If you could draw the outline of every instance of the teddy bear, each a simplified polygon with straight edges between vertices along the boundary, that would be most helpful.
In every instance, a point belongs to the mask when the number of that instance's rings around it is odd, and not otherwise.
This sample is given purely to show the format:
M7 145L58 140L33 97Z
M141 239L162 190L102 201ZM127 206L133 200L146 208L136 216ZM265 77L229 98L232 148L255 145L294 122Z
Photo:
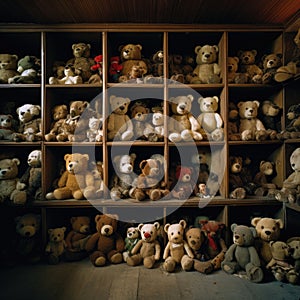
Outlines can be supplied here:
M56 228L52 228L48 229L48 236L49 234L48 242L45 249L45 253L47 258L48 264L55 265L59 263L63 257L65 252L66 247L65 236L66 227L58 227Z
M123 76L119 78L119 81L122 82L121 78L123 78L123 81L127 81L129 83L133 83L140 84L144 83L144 68L139 65L132 65L130 70L127 76L128 77Z
M235 56L233 57L228 57L227 60L227 77L228 83L236 83L235 81L238 74L237 73L239 65L239 58Z
M282 66L277 69L274 78L276 82L284 82L289 80L293 78L300 73L300 28L299 28L293 40L296 46L296 48L294 51L292 60L287 63L287 64Z
M244 141L254 140L259 141L263 141L267 139L268 135L266 130L262 122L258 117L258 109L260 105L259 101L256 100L252 101L242 101L237 104L239 110L240 122L239 131L241 135L241 139Z
M108 262L115 264L121 263L123 260L122 253L124 249L124 240L118 232L118 215L112 214L105 214L101 215L96 215L95 219L96 229L97 232L92 235L88 240L86 244L86 250L89 254L90 260L94 266L99 267L104 266Z
M300 196L300 147L295 149L292 153L290 157L290 164L293 171L283 182L281 190L275 192L275 198L280 201L286 202L295 203L299 204Z
M14 204L25 204L27 200L26 192L24 189L25 185L19 182L18 173L19 172L18 167L20 165L20 161L18 158L14 158L10 159L6 158L0 160L0 203L6 202L4 201L9 200Z
M233 102L229 102L228 111L228 117L227 128L228 136L229 140L233 141L237 141L241 140L241 136L239 132L239 113L237 105Z
M86 216L79 216L75 217L71 217L70 222L72 228L68 233L65 239L66 244L65 255L65 259L68 261L76 261L80 260L84 258L88 255L85 249L86 244L91 235L90 234L90 217Z
M206 139L216 141L222 141L224 137L224 133L222 128L223 124L223 121L219 113L217 113L219 99L216 95L212 97L199 97L198 101L200 108L200 114L197 119L200 126L200 132L203 138Z
M104 188L103 175L104 177L103 163L100 161L91 161L90 164L90 170L94 178L95 196L96 199L98 199L102 197L104 192Z
M17 237L15 241L14 251L17 259L20 263L29 263L33 264L39 262L41 258L41 240L39 235L40 223L41 219L40 215L33 213L27 213L20 216L15 217L16 231Z
M27 198L27 202L31 202L35 200L42 200L42 192L41 188L42 182L42 170L41 166L42 162L42 154L41 150L34 150L29 153L27 160L28 167L20 179L20 183L22 183L26 185L25 190L26 190Z
M240 62L240 70L241 74L247 74L249 77L249 82L257 84L262 83L263 70L255 63L256 61L257 50L253 49L254 50L240 50L238 51L238 55ZM239 81L239 76L237 80Z
M274 77L278 68L282 66L282 54L280 53L270 53L272 54L264 55L262 58L263 71L262 82L264 84L272 84L276 83Z
M116 155L113 159L114 174L112 175L109 188L110 190L110 195L111 199L116 200L127 198L129 197L129 193L134 181L135 177L133 172L134 168L134 164L136 157L136 153L132 153L129 155Z
M17 71L17 66L18 56L14 54L0 54L0 84L4 84L8 83L8 80L13 77L19 75Z
M127 141L132 139L133 135L133 126L132 122L127 114L129 105L131 100L128 98L119 97L112 94L109 99L111 108L111 112L108 117L107 127L108 133L108 140L118 140Z
M126 234L124 250L123 255L122 253L124 262L127 262L128 257L131 256L132 256L132 250L140 240L140 233L138 228L134 227L129 227L127 230Z
M293 238L289 238L286 243L289 246L292 259L292 261L294 268L295 271L298 275L299 277L300 269L300 237L291 237Z
M61 135L59 134L64 134L65 129L64 125L66 118L67 120L68 113L68 109L67 105L63 104L59 104L61 105L55 105L52 109L52 117L53 121L51 125L51 129L50 129L49 133L45 134L44 139L45 137L45 141L58 141L60 140L59 136Z
M101 118L91 117L88 122L88 129L86 135L87 133L87 140L90 142L102 142L103 138L103 130L102 128L103 118Z
M119 78L124 65L120 64L120 57L118 56L114 56L110 58L110 64L109 71L110 79L115 83L119 82Z
M15 132L13 128L13 116L9 114L0 114L0 140L14 141L13 140L14 134Z
M168 57L168 66L170 82L175 82L184 83L183 66L183 56L179 54L170 54Z
M290 263L290 249L288 245L284 242L282 241L271 241L270 243L270 247L272 255L272 257L271 261L267 264L266 268L272 271L272 273L275 279L282 282L286 281L290 283L295 284L298 282L299 277L299 273L296 272L294 268Z
M140 239L131 251L131 256L128 256L126 263L130 266L135 266L140 265L142 262L144 266L149 269L153 268L155 264L160 258L161 252L161 248L160 244L157 239L160 226L159 222L154 222L153 224L149 223L150 224L145 224L141 223L137 226L140 233Z
M163 156L153 154L149 159L145 159L140 162L139 167L142 173L133 181L133 186L129 192L130 197L139 201L143 200L147 198L154 201L158 200L166 196L168 196L169 192L166 182L164 180L164 160Z
M211 158L209 153L199 148L198 153L193 154L191 158L191 162L193 169L193 179L192 179L198 186L201 182L202 183L206 184L208 180L210 172L209 167L209 162ZM197 191L194 192L197 193Z
M8 79L8 83L13 84L32 84L37 83L40 81L41 71L41 63L40 59L35 56L31 56L27 55L26 56L20 59L17 64L17 72L20 74Z
M183 60L183 64L182 69L185 81L184 82L184 83L188 83L190 82L189 79L192 74L195 67L195 59L193 55L184 55Z
M79 200L93 198L95 197L94 177L90 171L88 169L89 154L73 153L71 154L65 154L64 157L66 170L63 173L59 179L58 183L58 187L52 192L46 194L46 199L50 200L54 199L58 200L62 200L72 198Z
M261 262L262 266L264 267L271 261L272 257L269 241L275 241L279 240L280 235L281 231L284 227L284 225L281 219L275 219L267 217L256 217L251 220L251 225L255 227L257 234L255 241L255 247L259 255Z
M300 138L300 104L294 104L296 105L291 105L288 109L286 116L289 121L284 130L276 136L280 139L295 139Z
M164 140L164 135L165 131L164 124L164 116L162 104L161 105L155 106L151 108L152 116L151 120L151 124L147 124L144 130L144 135L148 141L153 142L160 142Z
M41 111L41 107L39 105L29 104L25 104L19 107L18 107L16 111L18 115L19 123L20 121L18 132L14 133L13 140L17 142L23 141L32 142L38 141L42 140L42 127L40 115Z
M229 184L230 198L237 199L241 199L245 198L246 194L246 190L244 187L244 181L241 174L243 165L243 161L242 157L238 156L230 156L229 159Z
M88 84L102 84L103 66L103 55L98 55L94 57L94 63L91 67L91 72L92 70L94 74L91 74L91 75L88 81Z
M158 50L157 52L152 55L151 60L151 72L153 76L158 77L163 77L164 73L164 55L163 50Z
M198 132L200 128L200 126L198 122L191 112L192 107L192 103L195 98L191 95L183 96L171 97L169 100L171 107L172 116L169 121L169 141L176 143L182 141L191 141L193 140L198 141L203 139L202 135Z
M139 101L135 101L133 105L131 106L130 110L134 133L134 139L138 139L145 140L146 138L144 135L145 128L150 126L150 125L147 121L150 110L147 106L145 102Z
M80 75L76 75L75 71L75 67L71 64L67 64L64 68L64 77L60 79L54 77L50 77L49 80L49 84L52 85L56 84L61 85L67 84L74 85L83 83Z
M67 61L67 65L72 64L75 70L75 75L80 75L81 79L82 77L82 82L85 83L90 79L91 75L91 68L94 64L94 60L90 57L90 52L91 46L92 45L81 42L72 45L73 57Z
M163 265L163 269L168 272L174 272L177 264L181 264L182 270L188 271L192 269L193 265L193 261L194 255L188 244L185 240L185 229L187 225L185 220L181 219L179 223L173 224L169 224L169 223L164 226L164 230L167 234L168 238L168 242L164 250L163 257L164 261Z
M238 273L245 270L247 278L251 281L257 283L262 281L264 276L263 270L261 269L260 260L257 252L254 246L254 239L256 236L256 232L255 228L242 225L238 225L234 223L230 226L233 233L233 243L228 249L225 255L224 261L221 264L222 269L227 273L231 274Z
M221 82L220 73L221 72L219 64L217 63L218 59L218 55L219 49L217 45L206 45L202 46L195 46L196 61L197 65L193 72L193 76L191 77L190 84L212 84Z

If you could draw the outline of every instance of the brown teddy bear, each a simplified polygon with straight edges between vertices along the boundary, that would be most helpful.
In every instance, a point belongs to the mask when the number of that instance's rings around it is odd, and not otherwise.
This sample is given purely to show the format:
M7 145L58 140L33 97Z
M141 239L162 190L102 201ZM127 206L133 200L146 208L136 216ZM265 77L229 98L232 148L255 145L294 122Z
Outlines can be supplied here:
M235 82L237 75L237 73L239 65L239 58L235 56L236 57L228 57L227 60L227 75L228 83L237 83Z
M71 64L67 64L64 68L64 77L60 79L55 77L50 77L49 80L49 84L53 85L55 84L62 85L66 84L67 85L74 85L83 83L80 75L76 75L74 66Z
M135 266L143 263L144 266L149 269L153 268L156 261L160 260L161 247L157 239L158 233L160 226L159 222L156 222L152 224L142 224L142 223L138 225L138 229L140 233L141 238L133 248L131 251L131 255L127 259L127 264L131 266Z
M276 136L280 139L295 139L300 138L300 104L294 104L296 105L291 105L288 109L286 116L289 121L284 130Z
M156 77L163 77L164 73L164 64L163 66L164 60L164 55L163 50L160 50L158 51L152 55L151 62L151 67L152 65L151 71L152 75Z
M287 245L290 247L292 260L295 272L297 272L299 276L300 268L300 237L292 237L287 240Z
M239 113L237 105L233 102L229 102L228 113L228 121L227 126L228 136L229 140L233 141L237 141L241 140L241 136L239 132Z
M140 233L138 228L134 227L129 227L126 232L125 243L124 252L122 253L124 262L127 262L128 257L131 256L132 256L132 250L137 244L140 240Z
M0 140L4 140L13 141L14 134L15 132L13 128L13 116L9 114L0 114Z
M0 84L3 84L8 83L8 80L13 77L19 75L19 74L17 71L17 65L18 57L17 55L7 54L0 54Z
M169 100L171 107L172 115L169 121L169 140L174 143L182 141L189 141L194 140L198 141L203 139L202 135L198 131L200 130L200 126L195 117L191 114L192 104L194 98L191 94L186 96L182 96L172 97Z
M92 174L94 178L95 196L96 199L98 199L102 197L104 192L104 184L103 179L104 173L103 166L103 162L99 161L92 161L90 164L90 169Z
M134 139L138 139L145 140L146 138L144 134L145 129L149 127L150 125L147 121L150 110L144 102L140 101L135 101L135 102L131 107L130 109L134 132Z
M133 126L132 122L127 114L129 105L131 100L128 98L118 97L112 94L109 99L111 108L111 112L108 117L107 130L108 128L108 140L118 140L127 141L132 139L133 135Z
M99 267L103 266L108 262L115 264L121 263L123 259L122 254L123 249L124 251L124 241L120 234L117 232L118 226L118 215L107 214L103 215L96 215L95 219L96 227L97 232L92 235L88 240L85 247L86 251L89 252L90 260L94 266Z
M46 246L45 251L47 258L48 263L52 265L58 264L64 256L66 247L65 236L66 227L61 227L57 228L52 228L48 229L49 240Z
M169 77L171 81L173 80L182 83L184 83L183 66L183 59L182 55L178 54L170 54L168 58L169 76Z
M229 184L230 198L237 199L241 199L245 198L246 194L246 191L244 187L244 181L242 177L243 160L242 157L238 156L230 156L229 161Z
M73 198L77 200L81 200L85 198L94 198L95 196L94 178L91 172L88 171L88 167L89 155L87 154L74 153L72 154L65 154L64 158L65 162L66 169L60 178L58 182L58 188L51 192L46 195L46 198L50 200L53 199L61 200L66 199Z
M263 70L262 83L265 84L272 84L276 83L275 79L274 79L277 69L282 66L282 54L278 53L277 54L273 53L269 54L262 57L263 66Z
M221 72L220 67L217 62L218 60L218 55L219 49L217 45L205 45L203 46L196 46L195 49L196 57L196 61L197 65L193 72L193 76L191 77L190 84L212 84L221 82L220 73Z

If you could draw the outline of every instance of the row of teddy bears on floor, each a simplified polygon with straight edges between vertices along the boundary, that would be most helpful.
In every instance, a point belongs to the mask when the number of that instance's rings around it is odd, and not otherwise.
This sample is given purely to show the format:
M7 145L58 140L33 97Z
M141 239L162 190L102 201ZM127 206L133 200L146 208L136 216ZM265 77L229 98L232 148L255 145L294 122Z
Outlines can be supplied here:
M15 218L16 224L16 237L12 246L13 251L8 254L14 256L15 262L26 263L37 263L44 259L50 264L57 264L62 261L78 261L89 257L92 264L96 267L102 267L111 264L125 263L129 266L141 265L149 269L156 268L160 265L165 272L172 272L180 270L190 271L195 270L204 274L209 274L221 269L230 274L235 274L256 283L261 282L270 276L279 281L295 284L299 284L300 258L300 237L293 237L284 242L280 239L281 231L284 226L282 220L265 217L254 217L251 222L251 226L232 224L230 228L233 242L228 248L224 239L226 227L222 222L212 220L205 216L197 216L191 226L186 219L177 219L163 226L158 222L144 224L124 223L118 221L118 215L106 214L96 214L93 225L89 216L75 216L70 218L69 229L65 226L48 229L48 242L43 251L39 237L40 215L29 213ZM167 244L164 243L164 235L167 239Z
M287 65L282 66L282 54L273 53L263 56L260 65L256 61L257 50L238 50L238 56L228 57L228 83L261 83L268 84L276 82L282 82L294 77L300 73L299 63L300 59L299 49L300 45L300 28L294 39L298 51ZM164 54L162 50L157 51L149 60L142 56L142 46L138 44L127 44L119 47L120 55L111 57L109 68L110 79L114 82L155 83L163 83L164 69ZM176 82L198 84L221 83L221 69L218 63L218 56L219 48L215 45L195 46L196 59L192 55L184 57L179 54L170 54L168 60L169 78ZM83 83L96 84L102 84L103 66L103 55L98 55L91 59L91 45L80 42L72 45L73 57L64 62L58 61L54 63L53 68L54 75L49 78L49 84L79 84ZM18 61L18 56L13 54L0 54L0 83L35 83L40 80L40 60L33 56L27 56Z
M167 120L168 134L164 126L165 118L162 103L158 103L148 100L142 100L132 101L128 98L112 95L109 99L110 105L110 112L107 118L107 139L113 141L126 141L139 139L152 142L163 141L166 135L171 142L198 141L204 140L219 141L224 140L223 119L218 112L219 100L218 96L206 97L199 97L198 101L199 107L197 111L198 116L193 115L193 107L194 95L184 95L170 98L170 116ZM258 141L279 139L300 138L300 104L291 105L286 115L289 122L283 131L281 127L281 115L282 109L272 101L266 100L261 104L256 100L229 104L228 117L228 140ZM88 101L71 101L69 105L63 104L54 106L52 110L52 122L49 132L44 135L45 141L72 142L101 142L103 138L103 118L97 109L93 109ZM18 121L10 114L0 114L0 140L6 140L20 142L24 141L33 142L43 140L41 112L41 106L32 104L24 104L16 109Z

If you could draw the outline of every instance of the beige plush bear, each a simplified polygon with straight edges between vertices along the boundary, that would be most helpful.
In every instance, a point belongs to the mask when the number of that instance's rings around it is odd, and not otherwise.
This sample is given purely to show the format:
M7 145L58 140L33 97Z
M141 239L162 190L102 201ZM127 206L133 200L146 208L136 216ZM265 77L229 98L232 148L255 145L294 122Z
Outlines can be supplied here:
M13 116L11 115L0 114L0 140L8 140L12 141L14 136L13 123Z
M65 251L66 245L64 238L66 227L62 227L60 228L48 229L49 239L45 250L47 257L48 263L51 264L58 264L62 257Z
M49 80L49 84L53 85L55 84L59 84L64 85L62 84L71 85L79 84L83 83L80 75L76 75L74 66L71 64L67 64L64 68L64 77L60 79L55 77L50 77Z
M172 97L169 99L171 106L172 115L169 121L169 140L175 143L182 141L189 141L194 140L198 141L203 139L202 135L198 132L200 128L199 124L196 119L191 112L192 104L194 98L191 94L186 96L182 96Z
M221 79L220 78L220 67L217 62L218 60L218 54L219 50L218 46L214 45L213 46L209 45L202 46L195 46L195 52L197 56L196 61L197 65L193 72L193 74L190 80L190 84L207 84L220 83Z
M211 97L204 97L206 98L200 97L198 100L200 107L201 112L197 119L200 126L200 132L202 136L206 139L216 141L221 141L224 137L224 133L222 128L223 124L223 121L219 113L217 113L218 105L219 100L217 96Z
M151 117L152 122L146 126L144 131L144 135L148 140L149 141L154 142L163 141L164 137L165 130L164 125L164 117L163 110L162 106L154 106L156 107L152 107L151 112L152 110L152 119Z
M262 141L267 139L267 133L265 128L263 124L257 117L258 113L258 110L260 103L256 100L252 101L240 102L237 105L239 109L240 123L239 131L241 135L242 140L246 141L253 140Z
M157 238L160 225L157 221L153 224L142 224L142 223L138 225L138 229L140 233L141 238L131 251L132 255L127 258L127 264L131 266L135 266L143 263L144 266L149 269L153 268L156 261L160 259L161 248Z
M108 140L118 140L127 141L132 139L133 135L133 125L127 113L129 104L131 100L128 98L118 97L112 94L110 97L111 112L108 118L107 128L108 130Z
M18 57L17 55L7 54L0 54L0 84L3 84L8 83L8 80L13 77L20 74L17 71L17 65Z
M265 84L269 84L276 83L274 79L274 77L278 68L282 66L282 54L278 53L270 53L272 54L264 55L262 58L263 66L263 70L262 83Z

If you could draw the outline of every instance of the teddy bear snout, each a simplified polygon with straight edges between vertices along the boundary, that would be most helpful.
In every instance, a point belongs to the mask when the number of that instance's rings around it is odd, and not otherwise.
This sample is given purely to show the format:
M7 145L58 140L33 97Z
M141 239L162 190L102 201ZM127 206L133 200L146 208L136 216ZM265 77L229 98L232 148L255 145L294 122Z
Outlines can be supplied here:
M265 233L268 237L269 236L271 235L271 231L267 230L266 229Z
M0 173L0 175L4 175L8 172L5 170L1 170Z
M209 58L211 55L208 53L207 52L204 56L205 58Z
M147 239L151 238L151 234L149 232L145 232L144 235L145 238Z

